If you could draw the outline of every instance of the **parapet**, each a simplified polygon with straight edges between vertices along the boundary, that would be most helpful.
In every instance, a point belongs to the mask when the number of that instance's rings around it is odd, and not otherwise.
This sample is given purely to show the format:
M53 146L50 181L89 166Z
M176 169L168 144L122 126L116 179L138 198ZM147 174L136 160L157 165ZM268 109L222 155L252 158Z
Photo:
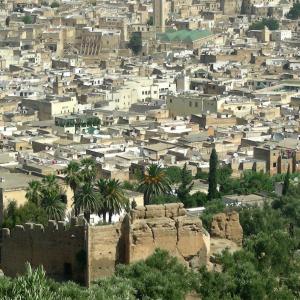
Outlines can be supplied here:
M45 234L50 233L58 233L70 231L71 232L77 229L78 228L84 228L84 227L76 218L72 218L70 224L70 226L67 226L66 222L62 221L49 220L48 225L44 227L44 225L40 224L30 223L26 223L23 225L16 225L13 229L5 228L2 229L2 236L5 240L5 238L14 237L22 235L30 234L45 233Z
M184 207L183 203L169 203L171 204L158 205L154 205L138 206L130 212L131 220L132 222L137 219L144 219L159 218L164 217L173 218L186 215L186 211Z

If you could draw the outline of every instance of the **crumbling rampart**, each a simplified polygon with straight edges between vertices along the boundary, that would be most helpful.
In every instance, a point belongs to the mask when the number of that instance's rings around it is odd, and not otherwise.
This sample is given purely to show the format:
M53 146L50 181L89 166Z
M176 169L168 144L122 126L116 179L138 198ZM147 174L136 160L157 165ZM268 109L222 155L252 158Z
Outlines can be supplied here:
M196 267L207 263L209 252L209 236L203 227L201 220L197 217L192 217L187 215L182 203L173 203L162 205L149 205L145 207L139 207L131 211L131 218L129 228L128 259L132 262L144 259L153 253L156 248L164 249L181 261L192 267Z
M48 227L29 223L23 226L16 226L13 230L3 229L2 236L2 259L1 266L5 275L14 276L24 272L24 267L26 260L34 267L42 264L48 275L56 279L70 279L88 284L102 277L111 275L118 263L131 263L146 258L153 253L156 248L164 249L184 263L192 267L196 267L207 263L209 252L209 236L202 226L201 220L197 217L188 216L181 203L160 205L150 205L143 207L138 207L127 214L122 222L112 225L98 226L78 225L73 218L69 228L62 222L49 221Z

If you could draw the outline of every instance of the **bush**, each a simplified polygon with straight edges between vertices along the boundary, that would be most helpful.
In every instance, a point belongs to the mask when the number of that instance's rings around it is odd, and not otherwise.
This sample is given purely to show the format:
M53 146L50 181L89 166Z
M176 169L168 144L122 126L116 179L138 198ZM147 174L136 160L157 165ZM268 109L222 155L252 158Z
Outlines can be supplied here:
M57 8L61 5L57 2L55 1L51 3L51 8Z
M27 15L28 16L24 16L22 19L22 20L24 23L25 24L33 24L33 18L31 16Z

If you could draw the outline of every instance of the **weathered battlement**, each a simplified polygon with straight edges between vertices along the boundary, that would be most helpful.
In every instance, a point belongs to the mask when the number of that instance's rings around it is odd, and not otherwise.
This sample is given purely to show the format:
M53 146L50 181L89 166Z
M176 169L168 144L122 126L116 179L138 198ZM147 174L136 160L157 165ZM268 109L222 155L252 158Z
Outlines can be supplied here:
M4 239L21 235L32 234L41 234L41 233L45 235L50 234L58 234L62 232L67 233L65 232L74 233L83 228L82 223L78 222L77 218L72 218L72 219L69 226L63 221L59 221L57 222L53 220L49 220L47 226L44 227L42 224L28 223L23 224L25 225L17 225L12 229L11 230L7 228L2 229L2 238Z
M209 250L210 246L209 239L209 235L203 227L201 221L198 217L188 216L182 203L172 203L163 205L148 205L144 207L137 207L131 211L131 217L129 226L128 254L130 263L132 262L144 259L153 253L156 248L164 249L181 261L192 267L197 267L201 265L205 265L208 261Z
M172 218L180 216L185 216L186 214L183 203L168 203L170 204L158 205L153 205L139 206L132 210L131 211L130 213L132 221L136 219L145 219L154 218L167 217Z
M192 217L187 215L182 203L174 203L162 205L150 205L143 207L137 207L124 217L122 222L110 225L100 226L90 226L73 218L68 226L63 222L49 221L48 226L37 224L28 223L23 226L17 225L13 230L3 229L2 262L1 266L5 274L11 276L23 273L26 260L34 267L43 265L48 275L57 279L70 279L83 282L87 284L104 276L112 275L117 263L130 263L146 258L154 252L156 248L165 249L191 267L196 267L207 262L209 253L209 236L202 226L201 220L197 217Z

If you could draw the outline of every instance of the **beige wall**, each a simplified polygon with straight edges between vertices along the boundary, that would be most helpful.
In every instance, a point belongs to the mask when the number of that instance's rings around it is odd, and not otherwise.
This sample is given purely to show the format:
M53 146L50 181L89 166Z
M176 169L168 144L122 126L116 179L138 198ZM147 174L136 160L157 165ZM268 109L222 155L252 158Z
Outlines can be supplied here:
M192 114L213 113L217 113L219 104L217 100L212 100L208 98L196 97L191 97L173 96L169 96L167 99L167 107L169 111L171 117L180 116L188 116Z
M146 258L154 252L156 248L166 249L173 255L186 264L195 267L208 263L209 247L209 236L203 227L200 218L187 216L182 204L174 203L173 204L138 207L125 217L122 223L118 223L114 225L96 226L87 226L77 225L73 218L70 226L67 230L62 222L56 223L49 220L49 226L45 228L41 225L28 224L24 226L19 225L10 231L9 229L2 229L2 256L1 267L5 275L12 276L24 273L26 260L34 267L43 265L47 275L56 279L69 279L89 284L93 281L103 277L112 275L117 263L129 263ZM65 276L66 263L71 272L69 278ZM86 254L86 259L78 259L81 253Z
M42 264L48 276L58 279L63 279L65 264L70 264L72 269L72 274L69 279L81 282L84 282L85 276L84 267L82 268L77 257L80 252L85 250L85 227L81 226L73 226L67 230L61 225L58 226L50 222L50 225L44 229L42 225L27 225L23 226L19 225L12 230L7 229L3 230L3 245L1 251L2 256L1 267L4 273L8 276L13 276L24 273L26 261L30 262L32 267L36 267Z

